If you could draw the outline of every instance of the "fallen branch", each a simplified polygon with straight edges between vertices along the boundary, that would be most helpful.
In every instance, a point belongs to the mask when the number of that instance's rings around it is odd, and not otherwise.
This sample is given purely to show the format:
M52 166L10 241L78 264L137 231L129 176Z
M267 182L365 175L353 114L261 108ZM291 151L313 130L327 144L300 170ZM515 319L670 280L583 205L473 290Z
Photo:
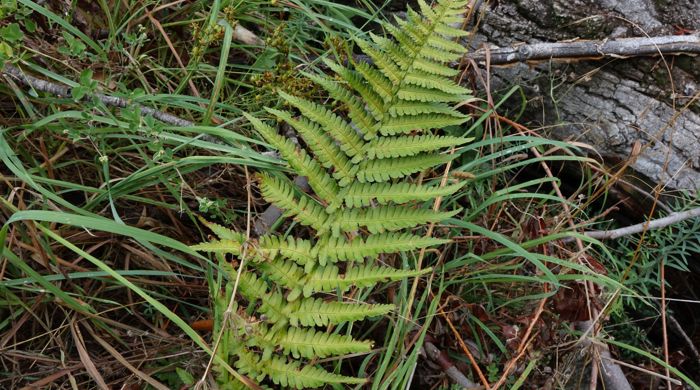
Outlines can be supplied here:
M466 389L482 389L483 387L478 385L467 378L456 368L447 355L447 354L439 350L431 341L425 341L423 346L428 358L440 365L452 382Z
M684 330L680 324L673 315L668 315L668 320L672 327L679 336L685 341L693 356L696 360L696 364L700 364L700 353L696 347L693 341Z
M171 114L138 104L133 103L124 98L98 93L88 94L81 100L89 101L95 98L107 106L123 108L134 106L138 108L142 115L149 115L162 122L180 127L190 127L195 125L193 121L186 120ZM22 84L35 90L47 93L61 97L71 97L71 91L70 87L41 79L27 74L13 65L6 64L0 73L15 80ZM260 216L258 220L255 224L255 231L260 235L264 234L276 221L282 214L282 210L271 204ZM308 184L305 178L297 178L294 182L302 188L308 188ZM209 136L205 139L211 142L217 142Z
M522 62L533 62L555 60L600 59L607 58L624 58L646 56L700 54L700 35L669 35L670 36L624 38L597 40L581 40L577 41L525 44L520 44L509 47L481 48L467 55L468 58L480 63L485 63L488 55L490 65L504 65Z
M585 235L589 237L601 240L614 239L624 236L640 233L644 231L659 229L681 222L685 220L700 217L700 207L685 211L673 213L665 217L621 228L610 230L601 230L584 232Z
M589 337L585 337L582 342L584 348L590 347L596 348L598 353L593 355L601 358L596 360L600 362L601 369L598 371L602 377L604 384L604 388L608 390L632 390L632 388L623 372L621 368L611 356L609 348L605 343L599 342L595 342ZM586 321L580 321L575 323L575 328L580 331L587 332L592 328L593 322L590 320ZM598 363L594 360L593 365Z
M194 126L194 122L189 121L167 113L148 107L130 102L126 99L119 97L97 93L92 94L86 94L81 101L91 101L94 97L107 106L125 108L131 106L136 106L143 115L150 115L161 121L175 126L184 127ZM61 97L71 97L71 88L67 86L40 79L27 74L14 66L6 63L2 70L2 74L10 77L24 85L32 88L38 91L49 93Z

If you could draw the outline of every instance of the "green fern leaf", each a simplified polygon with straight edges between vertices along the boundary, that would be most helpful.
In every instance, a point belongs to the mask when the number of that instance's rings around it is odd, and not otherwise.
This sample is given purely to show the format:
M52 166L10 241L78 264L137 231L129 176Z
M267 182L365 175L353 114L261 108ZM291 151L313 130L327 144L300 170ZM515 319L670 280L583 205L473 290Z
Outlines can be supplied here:
M381 182L403 177L447 162L455 158L457 154L446 154L442 155L426 154L420 154L420 155L404 157L393 159L379 159L367 160L361 164L359 169L356 174L357 179L362 183L369 182Z
M240 255L242 251L242 242L225 239L223 240L213 240L209 242L202 243L190 246L190 248L196 251L215 253L227 254Z
M300 110L304 116L318 123L325 129L327 133L340 142L340 148L350 157L362 154L362 142L356 131L349 126L343 119L329 110L322 106L304 99L292 96L279 90L278 94L289 103Z
M406 115L431 114L444 114L465 119L467 116L455 110L454 108L442 103L423 103L412 101L404 101L400 100L389 108L389 114L393 117L398 117Z
M423 136L380 137L374 139L365 145L365 153L369 159L382 159L409 156L413 156L425 152L435 151L447 147L457 146L473 140L470 138L430 135L421 135Z
M349 187L343 194L344 203L349 207L366 207L371 205L374 200L378 204L387 204L391 202L399 204L415 201L424 201L438 197L451 195L463 187L467 183L460 183L442 187L438 186L429 186L413 184L401 182L402 183L355 183Z
M448 51L460 56L467 52L467 49L462 45L451 40L446 39L437 35L433 35L427 43L434 48L441 50Z
M259 381L269 378L274 384L299 389L320 387L326 384L362 384L366 382L366 379L345 376L328 372L320 368L309 365L302 366L299 362L295 361L289 362L285 359L274 356L268 360L264 360L259 356L248 350L241 348L237 351L238 359L235 364L241 373L249 375L254 375L256 380Z
M413 63L413 67L419 70L424 72L441 76L452 77L456 76L459 72L459 71L450 67L434 61L420 57L417 57Z
M290 326L326 326L351 321L358 321L363 319L387 314L395 309L395 305L385 304L362 304L338 302L336 301L329 302L316 298L305 298L300 301L298 308L291 313L289 319Z
M364 105L351 91L342 86L337 82L326 77L304 72L302 74L320 85L329 93L331 97L347 106L348 111L348 115L351 120L360 130L363 134L374 133L373 129L376 124L376 119L369 113L365 110ZM382 100L377 96L378 102Z
M272 128L256 118L244 112L244 115L263 136L266 140L276 148L293 169L301 175L307 177L310 186L319 197L329 202L337 201L339 189L337 182L330 176L316 160L310 157L303 149L299 149L289 140L281 136Z
M415 86L406 86L397 92L398 98L409 101L417 101L433 103L440 102L458 102L472 99L470 95L458 95L447 93L442 91Z
M198 219L214 233L219 239L226 240L236 241L241 243L245 241L245 235L241 233L224 227L218 224L208 221L200 216Z
M348 240L343 237L329 237L318 245L316 251L320 263L323 267L327 262L348 261L358 262L363 261L365 257L375 257L382 253L390 253L413 250L447 243L450 240L443 240L430 237L418 236L407 233L382 233L369 236L365 239L358 237L352 240Z
M399 66L401 70L405 71L409 69L411 64L410 59L410 53L405 50L400 46L396 44L391 40L384 37L378 36L370 32L370 36L372 40L380 50L385 52L397 66Z
M262 263L259 264L259 269L265 273L269 279L277 284L285 286L290 291L287 295L287 300L291 302L297 299L303 291L305 275L304 269L300 267L293 262L280 259L276 259L268 262Z
M362 75L357 72L337 64L329 60L324 60L324 63L343 79L353 90L360 94L363 100L366 104L370 112L377 121L381 120L384 115L384 101L381 96L372 90L372 88L365 83ZM364 139L370 139L374 136L375 132L366 132Z
M388 79L391 84L395 84L401 81L403 74L402 67L396 63L385 53L378 50L367 41L361 39L357 39L355 41L365 54L369 55L372 59L375 66L377 66L381 73Z
M239 280L239 291L248 301L253 301L267 294L268 286L264 280L260 279L252 272L241 272ZM237 277L238 273L229 263L225 263L220 266L228 272L229 278L233 280Z
M379 130L381 134L385 136L416 131L424 131L436 128L441 128L449 126L463 124L468 118L445 114L419 114L417 115L409 115L397 117L392 117L385 121Z
M451 37L459 37L468 36L469 32L447 25L436 25L435 28L435 32L444 36Z
M283 295L277 292L274 292L258 296L252 299L253 303L256 299L260 299L260 305L258 308L258 312L263 315L266 322L272 326L270 332L275 332L286 328L288 324L292 324L294 326L293 322L296 318L294 314L299 308L301 303L300 301L288 302Z
M334 355L342 355L352 353L365 353L370 351L372 347L372 341L358 341L347 335L330 334L312 329L290 328L285 332L279 332L274 339L276 345L279 345L283 350L283 354L290 354L295 358L305 358L309 359L318 358L323 358Z
M465 95L471 92L469 89L459 86L450 80L446 80L445 78L428 73L416 71L406 76L405 81L408 84L426 88L434 89L448 93L458 95L460 94Z
M381 73L368 64L363 62L355 63L355 67L358 73L362 75L364 79L371 87L373 91L383 99L385 103L391 100L394 94L393 87L394 83Z
M316 268L313 272L306 277L303 282L303 293L305 297L309 297L313 292L329 292L337 289L341 292L345 292L352 287L370 287L384 281L391 281L419 276L433 271L429 268L417 271L411 270L401 270L389 267L366 265L352 266L347 269L345 273L341 273L338 267L331 265L324 267Z
M459 60L463 56L460 54L447 51L436 48L432 46L426 45L421 50L419 55L424 58L436 60L442 62L450 62ZM434 39L428 42L434 42Z
M277 236L267 235L260 238L257 250L265 259L273 259L279 255L286 259L290 259L303 266L309 263L315 263L315 257L312 253L312 241L305 240L289 236L286 240Z
M326 221L329 219L329 214L312 198L305 194L295 194L294 186L289 180L278 177L265 174L260 174L260 189L263 196L267 201L276 205L285 211L285 215L294 217L297 221L303 225L312 227L321 234L327 229Z
M354 172L357 168L351 164L347 157L333 141L314 123L302 118L298 120L293 118L289 112L268 108L266 110L281 119L285 121L299 132L321 163L324 168L334 168L334 172L333 176L337 179L340 186L344 186L350 183L354 177Z
M464 123L469 118L454 107L453 103L471 100L470 91L451 80L459 72L446 64L462 57L465 47L451 39L468 34L449 25L463 20L465 1L435 0L432 7L423 0L417 0L422 14L409 9L405 20L397 19L395 25L385 24L389 38L370 34L370 40L356 40L357 45L372 61L353 63L349 68L324 59L336 77L302 73L327 91L333 103L333 110L308 100L280 92L282 99L300 111L301 115L269 108L268 112L295 129L304 141L303 146L296 145L259 120L245 114L264 139L279 152L296 174L308 177L314 196L303 193L286 177L267 174L259 175L259 189L264 198L282 209L300 223L316 231L316 236L309 239L269 235L245 241L244 236L217 225L209 227L220 239L192 247L201 251L240 254L245 248L253 260L245 271L239 274L227 263L220 265L232 281L238 277L240 295L248 302L247 312L256 318L238 320L226 334L222 357L235 355L238 369L258 382L266 380L280 387L299 388L346 384L363 384L364 379L333 374L298 360L366 352L371 348L370 342L353 340L351 336L323 332L313 328L357 321L389 313L394 305L371 305L322 300L311 295L318 292L341 294L352 287L366 287L389 281L422 275L432 269L406 270L376 265L378 255L419 249L444 244L449 241L411 234L410 230L454 216L462 210L442 212L422 207L407 207L408 202L422 202L456 193L465 183L444 186L412 184L404 177L439 166L458 156L439 152L446 148L454 148L470 140L463 137L443 136L426 132ZM220 298L215 308L220 320L227 299ZM231 281L225 291L232 293Z
M431 222L439 222L455 215L461 211L460 209L448 212L435 212L431 210L421 209L411 209L401 206L380 206L375 208L345 209L336 214L336 218L330 224L332 233L337 236L342 232L353 232L364 226L371 234L381 233L387 231L395 231Z

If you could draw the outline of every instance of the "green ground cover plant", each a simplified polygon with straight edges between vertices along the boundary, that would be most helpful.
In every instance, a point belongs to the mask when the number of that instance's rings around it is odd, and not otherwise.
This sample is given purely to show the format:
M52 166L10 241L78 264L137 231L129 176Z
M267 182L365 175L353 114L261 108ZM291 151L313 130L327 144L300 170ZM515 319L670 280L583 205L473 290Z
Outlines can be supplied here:
M605 322L595 337L613 347L615 353L661 373L668 365L673 377L695 384L672 364L666 364L641 329L630 323L632 309L660 316L655 295L661 282L652 259L663 251L673 267L684 269L696 249L697 227L692 222L608 245L580 234L605 211L592 205L614 177L578 145L550 140L509 121L521 90L479 91L463 56L471 12L465 1L417 2L414 8L385 21L389 3L358 1L351 5L323 0L46 2L0 1L0 58L5 66L0 87L0 375L0 387L95 388L181 388L306 387L395 389L461 386L454 381L508 388L543 385L551 376L563 386L567 373L587 371L562 358L581 335L571 329L592 307L622 323ZM565 163L582 172L572 195L558 191L567 177L554 168ZM285 215L260 230L255 225L271 204ZM641 238L643 250L627 279L622 277ZM463 376L450 378L445 361ZM309 190L298 186L299 176L308 178ZM42 88L17 74L48 83ZM446 359L430 357L431 345ZM677 209L690 207L695 200L687 198ZM606 327L618 338L608 341ZM535 177L521 175L535 169Z

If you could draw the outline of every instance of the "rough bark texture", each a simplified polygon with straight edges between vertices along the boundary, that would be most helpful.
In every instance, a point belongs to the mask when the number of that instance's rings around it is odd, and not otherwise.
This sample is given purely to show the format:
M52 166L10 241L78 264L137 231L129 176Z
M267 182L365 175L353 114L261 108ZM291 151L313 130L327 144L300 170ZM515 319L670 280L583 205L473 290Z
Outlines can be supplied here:
M642 58L595 61L578 60L570 62L523 64L491 69L492 88L507 87L514 84L523 85L529 101L523 120L552 127L555 137L582 141L591 144L613 163L626 158L637 140L648 146L631 167L655 182L663 182L671 187L695 190L700 187L700 106L696 101L686 107L692 96L699 92L700 61L693 56L667 57L665 63L659 58ZM476 48L486 44L502 47L524 42L530 43L582 39L598 39L672 34L688 30L700 30L700 3L696 0L502 0L480 5L483 16L471 45Z

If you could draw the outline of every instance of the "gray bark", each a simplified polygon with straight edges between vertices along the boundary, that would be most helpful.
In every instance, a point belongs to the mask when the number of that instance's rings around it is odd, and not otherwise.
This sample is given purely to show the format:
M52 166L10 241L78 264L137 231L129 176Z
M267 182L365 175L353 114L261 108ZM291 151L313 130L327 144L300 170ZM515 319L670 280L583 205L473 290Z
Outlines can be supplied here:
M628 157L636 140L649 145L631 167L654 182L662 182L670 187L695 190L700 189L700 105L696 102L684 107L700 89L700 63L694 56L666 57L671 75L660 58L639 58L592 60L579 59L569 62L520 63L510 66L490 69L493 88L506 88L514 84L523 85L529 100L523 120L538 125L552 126L552 133L556 138L577 140L591 144L614 163ZM479 8L485 12L470 46L476 49L486 45L500 47L521 43L551 42L579 39L604 39L666 35L676 33L679 27L689 30L700 30L700 3L695 0L546 0L501 0L492 5L484 4Z

